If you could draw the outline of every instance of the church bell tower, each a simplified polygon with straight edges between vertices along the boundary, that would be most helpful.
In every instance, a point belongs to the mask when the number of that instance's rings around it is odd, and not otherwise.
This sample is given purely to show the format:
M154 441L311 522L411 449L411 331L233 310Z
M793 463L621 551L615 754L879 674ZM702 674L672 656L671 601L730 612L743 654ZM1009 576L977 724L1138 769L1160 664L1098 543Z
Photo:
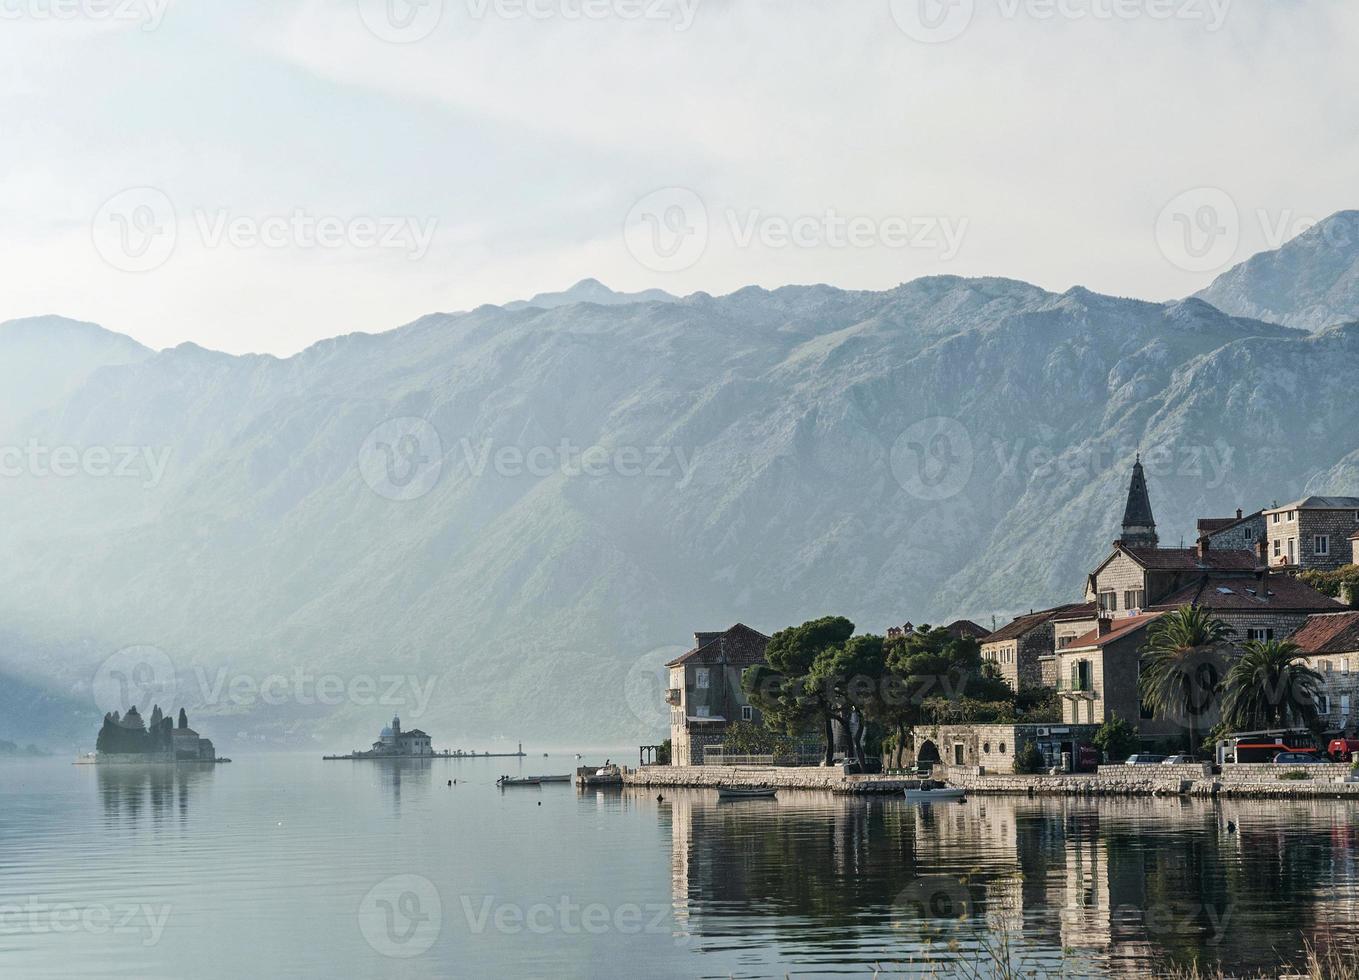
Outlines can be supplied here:
M1129 548L1157 548L1159 543L1151 508L1145 476L1139 453L1133 468L1123 520L1120 543Z

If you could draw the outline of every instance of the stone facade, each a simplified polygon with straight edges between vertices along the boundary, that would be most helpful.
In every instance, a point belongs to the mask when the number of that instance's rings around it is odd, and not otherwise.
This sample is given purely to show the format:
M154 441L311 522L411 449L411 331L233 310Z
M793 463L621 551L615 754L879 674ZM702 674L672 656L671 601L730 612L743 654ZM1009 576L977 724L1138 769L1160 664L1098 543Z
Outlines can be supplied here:
M1106 622L1105 634L1086 637L1058 653L1058 689L1063 705L1063 721L1072 724L1102 724L1116 716L1137 727L1144 741L1184 739L1189 726L1190 718L1157 716L1144 709L1139 692L1141 649L1147 641L1147 631L1158 615L1149 614L1142 617ZM1236 648L1228 644L1204 656L1205 663L1218 679L1224 676ZM1194 730L1205 735L1220 718L1216 701L1210 701L1193 719Z
M1060 606L1021 616L1006 626L982 638L981 655L984 660L995 664L1004 680L1013 690L1051 685L1051 659L1056 643L1056 618L1065 615L1084 615L1087 607L1081 604Z
M1242 550L1254 552L1260 542L1266 540L1266 521L1263 510L1249 515L1243 515L1242 509L1238 509L1235 518L1213 519L1199 519L1197 527L1199 538L1206 538L1214 550Z
M1352 547L1347 547L1351 536L1359 530L1359 497L1318 497L1314 496L1277 508L1265 510L1269 566L1303 570L1312 569L1331 570L1352 562L1354 555Z
M1059 764L1061 752L1072 752L1074 758L1079 746L1088 746L1095 730L1093 725L977 724L973 725L933 725L917 726L912 729L911 749L907 754L907 764L939 762L948 766L982 767L989 772L1013 773L1016 755L1028 741L1036 742L1050 765Z
M763 662L769 637L741 624L723 632L695 633L695 648L667 665L669 681L665 698L671 713L672 766L702 765L705 746L721 745L726 727L734 721L762 722L762 715L747 699L741 685L742 675L746 668Z
M1319 706L1320 718L1329 733L1353 735L1359 727L1359 612L1347 611L1314 616L1292 637L1309 666L1323 677L1322 698Z

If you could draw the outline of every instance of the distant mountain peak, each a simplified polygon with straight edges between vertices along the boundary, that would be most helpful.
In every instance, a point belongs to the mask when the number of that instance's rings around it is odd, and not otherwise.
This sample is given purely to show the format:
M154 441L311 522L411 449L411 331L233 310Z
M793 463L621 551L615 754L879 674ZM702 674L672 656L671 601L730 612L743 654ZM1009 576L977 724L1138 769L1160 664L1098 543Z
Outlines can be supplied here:
M132 347L146 349L131 337L111 331L97 324L56 314L42 314L0 322L0 334L10 338L21 335L34 336L74 335L103 338Z
M1317 223L1276 250L1262 252L1222 274L1197 296L1230 314L1276 322L1313 331L1359 318L1359 210L1342 210Z
M530 308L550 309L580 303L592 303L598 305L623 305L633 303L658 302L670 303L679 302L678 297L659 289L650 289L634 293L626 293L613 290L595 278L584 278L564 291L540 293L525 301L517 301L505 304L504 309L515 310Z

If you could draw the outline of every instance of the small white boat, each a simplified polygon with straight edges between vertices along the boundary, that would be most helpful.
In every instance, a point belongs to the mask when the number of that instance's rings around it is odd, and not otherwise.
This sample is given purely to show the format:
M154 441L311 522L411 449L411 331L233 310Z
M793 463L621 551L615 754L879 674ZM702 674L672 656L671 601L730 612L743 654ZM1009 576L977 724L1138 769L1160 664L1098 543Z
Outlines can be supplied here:
M776 787L768 786L726 786L718 784L717 789L719 800L759 799L776 797Z
M913 802L957 801L965 798L965 790L960 788L940 786L931 788L904 789L904 793L907 800Z

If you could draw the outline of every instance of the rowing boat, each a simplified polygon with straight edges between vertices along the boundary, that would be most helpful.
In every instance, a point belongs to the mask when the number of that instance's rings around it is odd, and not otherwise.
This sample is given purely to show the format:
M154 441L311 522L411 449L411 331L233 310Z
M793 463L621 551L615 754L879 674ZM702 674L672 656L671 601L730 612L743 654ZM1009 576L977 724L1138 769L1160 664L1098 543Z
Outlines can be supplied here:
M777 790L773 786L726 786L718 784L717 788L719 800L759 799L766 798L775 798Z

